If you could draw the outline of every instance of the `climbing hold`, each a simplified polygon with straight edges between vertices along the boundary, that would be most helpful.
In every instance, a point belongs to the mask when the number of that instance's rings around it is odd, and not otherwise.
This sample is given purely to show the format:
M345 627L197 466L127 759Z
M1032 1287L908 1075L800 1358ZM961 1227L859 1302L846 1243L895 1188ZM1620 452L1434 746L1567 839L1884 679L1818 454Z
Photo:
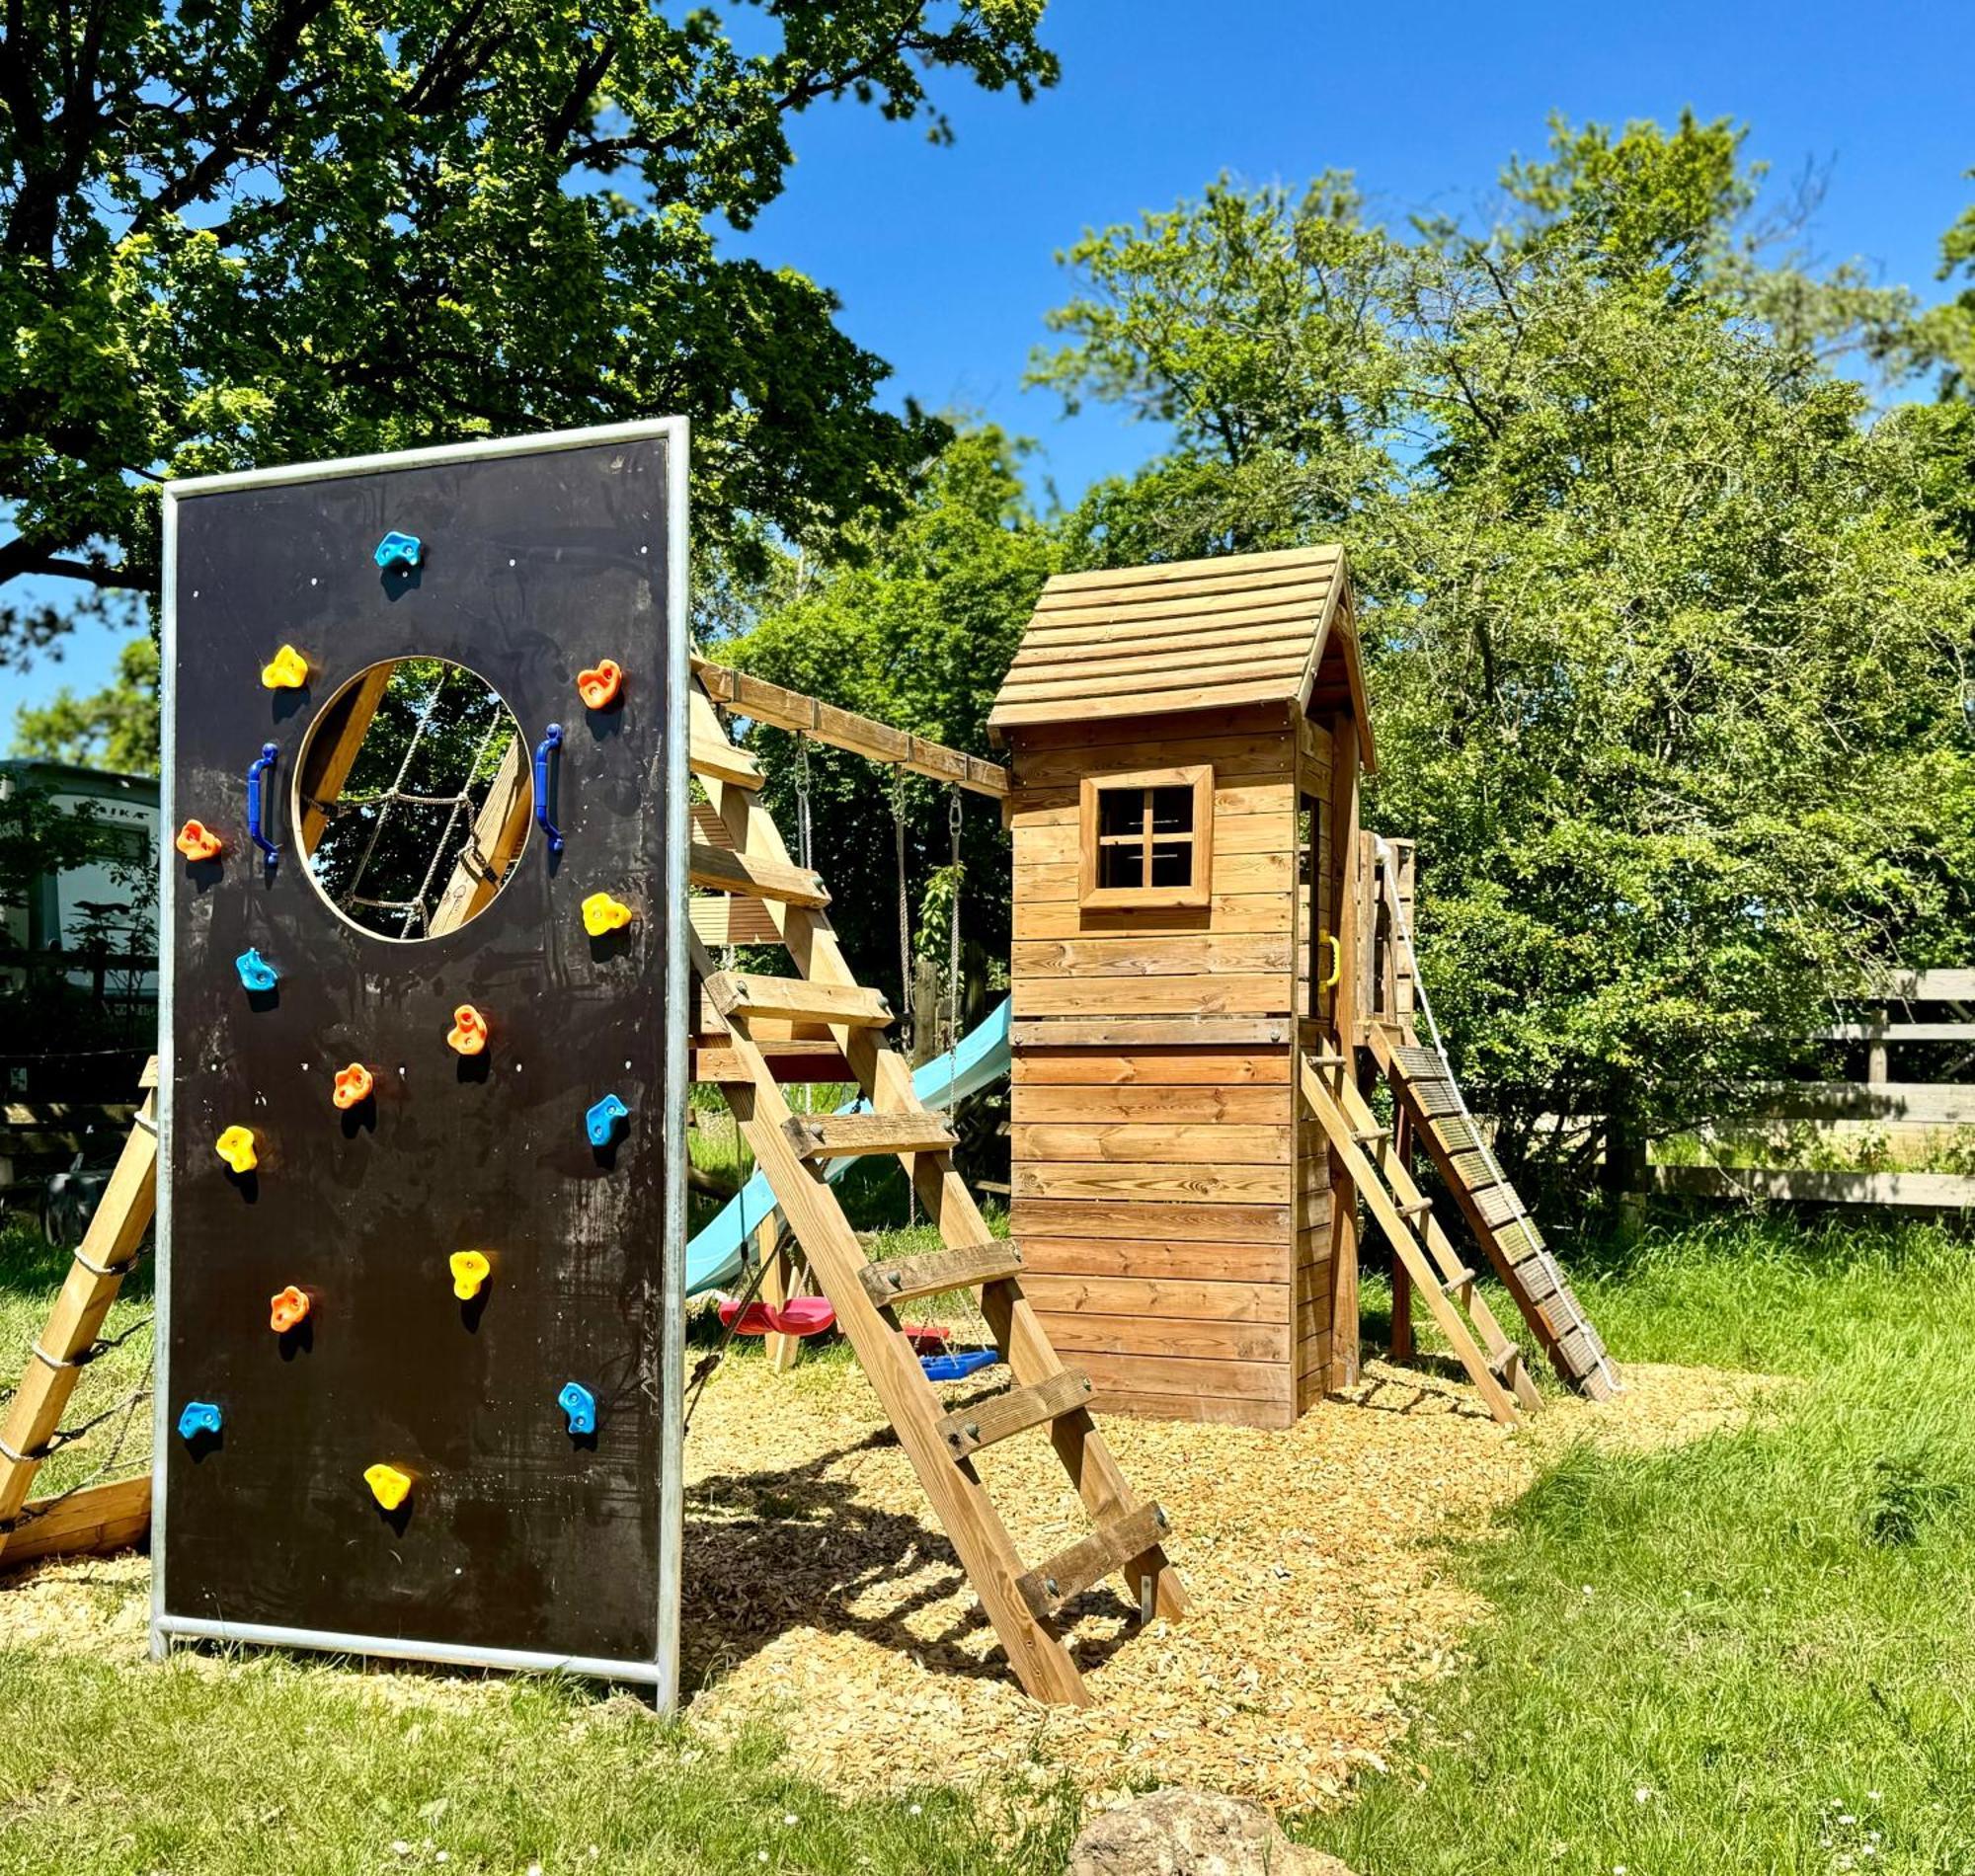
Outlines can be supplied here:
M581 905L584 924L589 936L601 937L628 924L633 916L632 909L605 893L600 892L584 899Z
M271 662L263 667L261 677L264 687L271 690L300 688L307 682L308 664L306 658L291 645L283 644Z
M218 1154L236 1174L244 1174L255 1169L259 1162L254 1133L247 1127L237 1125L226 1128L215 1140L215 1149Z
M309 1295L296 1286L289 1285L271 1299L270 1327L276 1333L284 1333L302 1322L310 1313L311 1305Z
M557 1397L558 1404L568 1417L568 1432L574 1436L594 1434L596 1426L596 1410L594 1398L589 1389L574 1381L570 1381L563 1386Z
M373 557L378 568L385 573L414 571L423 563L423 543L419 537L394 530L387 533L376 546Z
M454 1025L446 1039L448 1046L461 1056L468 1056L482 1054L488 1045L489 1029L485 1019L475 1007L468 1003L456 1007Z
M362 1476L379 1506L386 1512L396 1511L406 1501L413 1487L413 1479L403 1471L389 1464L380 1462L367 1467Z
M373 1078L370 1070L360 1062L353 1062L335 1073L334 1104L339 1109L350 1109L366 1100L372 1092Z
M262 993L273 990L276 984L279 973L262 958L257 948L250 948L236 957L236 970L244 986L249 992Z
M608 1094L587 1110L586 1121L587 1135L592 1145L599 1148L609 1145L616 1136L620 1123L628 1117L628 1108L615 1094Z
M190 1400L182 1411L177 1424L177 1430L181 1439L190 1442L201 1434L219 1434L222 1422L221 1409L215 1404Z
M479 1293L491 1274L491 1262L484 1253L472 1250L454 1252L447 1261L453 1281L454 1293L460 1300L470 1300Z
M588 708L601 710L615 701L620 691L624 672L613 659L601 659L596 666L580 671L576 680L579 693Z
M188 859L195 862L208 861L216 857L222 850L223 840L195 818L186 821L173 844Z

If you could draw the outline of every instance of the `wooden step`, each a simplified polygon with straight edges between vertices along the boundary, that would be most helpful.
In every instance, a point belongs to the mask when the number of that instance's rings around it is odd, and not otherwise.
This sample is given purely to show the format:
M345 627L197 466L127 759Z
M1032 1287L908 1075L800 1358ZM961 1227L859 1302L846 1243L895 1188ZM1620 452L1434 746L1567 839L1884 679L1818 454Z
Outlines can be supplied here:
M955 1145L955 1135L945 1116L924 1111L907 1111L881 1114L792 1115L785 1131L800 1155L811 1161L905 1152L948 1152Z
M1398 1203L1395 1208L1401 1215L1407 1218L1409 1222L1412 1218L1431 1212L1433 1209L1433 1202L1429 1199L1421 1198L1414 1201Z
M959 1459L1020 1432L1051 1421L1088 1404L1093 1383L1079 1368L1066 1368L1040 1382L1010 1389L945 1415L937 1425L954 1458Z
M689 741L688 765L691 773L752 791L762 788L763 778L757 760L752 753L720 739L694 734Z
M750 974L721 973L706 982L706 994L723 1016L730 1019L763 1017L872 1029L885 1028L893 1020L886 997L879 991L852 985L837 985Z
M693 842L689 854L689 881L693 887L811 907L821 907L830 903L830 895L817 872L788 863Z
M1133 1559L1157 1545L1167 1525L1165 1514L1155 1503L1147 1503L1103 1525L1021 1578L1016 1586L1039 1620L1051 1619L1065 1604Z
M950 1290L1001 1281L1019 1274L1023 1258L1019 1247L1013 1240L988 1240L981 1243L865 1265L859 1273L860 1284L876 1305L884 1307Z
M1473 1284L1477 1279L1477 1273L1471 1269L1464 1267L1443 1281L1442 1286L1443 1292L1452 1296L1459 1290Z
M1382 1128L1374 1128L1365 1130L1353 1130L1351 1135L1354 1141L1362 1145L1374 1142L1387 1140L1389 1136L1386 1130Z
M1521 1362L1521 1352L1515 1344L1507 1344L1501 1349L1490 1354L1488 1359L1490 1369L1506 1382L1511 1381Z

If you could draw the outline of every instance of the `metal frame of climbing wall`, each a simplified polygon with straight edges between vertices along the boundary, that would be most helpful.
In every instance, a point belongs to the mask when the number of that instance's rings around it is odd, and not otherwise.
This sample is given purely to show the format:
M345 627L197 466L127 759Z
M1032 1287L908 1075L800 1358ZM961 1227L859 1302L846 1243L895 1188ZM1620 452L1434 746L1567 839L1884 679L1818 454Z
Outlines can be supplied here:
M671 419L198 479L166 488L162 663L164 825L203 818L227 842L208 880L162 842L156 1425L154 1456L152 1647L194 1637L497 1668L574 1670L651 1685L662 1708L676 1700L682 1500L680 1427L687 1049L686 424ZM249 757L276 742L281 844L303 740L358 671L408 656L449 658L493 683L532 747L550 716L569 726L552 791L564 848L530 826L512 877L467 926L409 946L356 929L322 900L291 845L270 874L241 813ZM261 657L291 639L322 668L319 693L292 707L238 682L247 605L262 606ZM217 998L211 978L242 937L288 971L280 1031ZM312 1271L330 1275L316 1349L276 1371L264 1297ZM212 1122L223 1117L268 1129L259 1174L268 1203L218 1191ZM243 1402L197 1468L176 1424L183 1408L230 1373ZM374 1069L379 1113L368 1136L339 1130L330 1077L352 1055ZM485 997L494 1046L476 1086L434 1012ZM497 1247L485 1313L468 1323L447 1283L448 1253L485 1242ZM585 1350L596 1356L594 1440L541 1386ZM605 654L628 671L627 701L615 726L596 722L571 680ZM403 527L429 536L428 561L397 586L369 563L383 533ZM636 900L639 928L586 939L578 900L602 889ZM586 1135L586 1106L622 1075L621 1161ZM362 1457L401 1464L415 1484L399 1514L363 1484ZM223 1299L225 1329L202 1377L190 1351ZM218 768L211 724L222 710L240 749ZM220 513L236 528L237 566L211 542ZM243 597L215 614L213 588L237 573ZM230 1521L238 1567L215 1539L214 1520ZM270 1379L307 1382L312 1400L293 1400ZM426 527L398 497L428 493Z

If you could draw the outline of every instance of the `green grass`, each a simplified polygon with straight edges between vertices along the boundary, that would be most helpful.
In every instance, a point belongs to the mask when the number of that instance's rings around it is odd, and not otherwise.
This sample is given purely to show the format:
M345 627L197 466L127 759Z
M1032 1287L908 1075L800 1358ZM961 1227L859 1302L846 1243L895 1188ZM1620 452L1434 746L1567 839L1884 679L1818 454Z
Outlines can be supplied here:
M1572 1448L1505 1518L1495 1540L1467 1546L1458 1564L1499 1611L1474 1641L1472 1666L1429 1694L1407 1751L1345 1811L1298 1828L1367 1876L1470 1872L1929 1871L1975 1871L1975 1417L1968 1394L1975 1336L1975 1250L1934 1227L1802 1233L1787 1224L1746 1221L1649 1242L1626 1262L1581 1271L1578 1292L1610 1342L1631 1360L1708 1363L1801 1376L1746 1429L1643 1457Z
M1794 1376L1747 1428L1651 1454L1566 1448L1486 1540L1460 1545L1449 1559L1494 1605L1464 1669L1422 1692L1414 1730L1345 1811L1290 1821L1293 1835L1335 1850L1362 1876L1546 1873L1975 1872L1975 1248L1935 1227L1803 1229L1751 1218L1650 1238L1628 1255L1572 1259L1580 1297L1625 1361L1696 1363ZM1075 1826L1075 1799L1049 1787L1024 1825L950 1791L848 1805L795 1779L770 1732L724 1753L590 1686L516 1678L470 1689L419 1674L357 1677L311 1659L178 1657L162 1669L19 1647L0 1651L0 1872L363 1871L412 1868L567 1871L1058 1872ZM37 1330L63 1262L19 1231L0 1238L0 1356L13 1360ZM143 1362L143 1336L88 1375L96 1394L113 1398ZM790 1380L824 1387L848 1355L825 1349ZM887 1234L879 1255L929 1247L923 1232ZM1378 1333L1377 1286L1368 1286L1367 1341ZM133 1293L118 1323L149 1307Z

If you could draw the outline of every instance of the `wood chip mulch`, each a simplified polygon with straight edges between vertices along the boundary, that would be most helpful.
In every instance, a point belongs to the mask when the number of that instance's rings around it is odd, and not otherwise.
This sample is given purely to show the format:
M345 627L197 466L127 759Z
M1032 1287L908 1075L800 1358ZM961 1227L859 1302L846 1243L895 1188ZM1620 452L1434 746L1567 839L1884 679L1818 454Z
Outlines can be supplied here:
M1287 1433L1104 1418L1103 1428L1133 1485L1169 1511L1172 1554L1195 1599L1186 1620L1141 1628L1115 1584L1081 1598L1070 1632L1095 1700L1083 1711L1040 1707L1019 1692L860 1370L820 1363L779 1377L753 1362L728 1365L701 1406L689 1439L684 1639L690 1721L722 1737L764 1719L785 1732L798 1769L842 1792L869 1793L919 1783L1002 1784L1064 1774L1104 1796L1165 1784L1201 1785L1293 1810L1335 1802L1360 1766L1379 1766L1404 1726L1407 1689L1459 1667L1462 1638L1486 1611L1456 1580L1435 1537L1475 1531L1531 1484L1544 1451L1578 1437L1653 1446L1737 1423L1766 1384L1755 1376L1667 1368L1628 1368L1626 1393L1601 1407L1559 1399L1522 1435L1494 1427L1463 1384L1374 1363L1353 1397L1323 1404ZM982 1470L1024 1558L1047 1557L1088 1527L1045 1441L1022 1438L982 1454Z
M794 1769L849 1796L925 1784L997 1786L1008 1796L1066 1775L1101 1800L1169 1783L1204 1786L1294 1810L1337 1801L1359 1767L1381 1765L1404 1726L1408 1691L1461 1666L1462 1640L1487 1611L1456 1579L1437 1537L1474 1533L1531 1483L1545 1451L1579 1437L1639 1446L1687 1440L1741 1421L1771 1382L1751 1375L1667 1368L1628 1368L1626 1393L1601 1407L1560 1399L1521 1435L1495 1428L1462 1383L1374 1364L1352 1398L1325 1403L1286 1434L1105 1418L1103 1428L1131 1480L1172 1516L1171 1551L1194 1595L1188 1618L1142 1629L1114 1585L1073 1604L1071 1634L1095 1699L1084 1711L1041 1707L1019 1692L860 1370L844 1360L810 1361L786 1376L748 1358L727 1363L699 1406L689 1438L683 1626L688 1724L721 1741L765 1721L786 1735ZM0 1584L0 1648L74 1650L143 1671L149 1564L128 1556L44 1563ZM1088 1527L1044 1440L1024 1436L982 1454L981 1465L1022 1555L1039 1560ZM484 1682L399 1671L367 1681L389 1703L453 1707L492 1695ZM237 1671L217 1656L199 1665L215 1675Z

